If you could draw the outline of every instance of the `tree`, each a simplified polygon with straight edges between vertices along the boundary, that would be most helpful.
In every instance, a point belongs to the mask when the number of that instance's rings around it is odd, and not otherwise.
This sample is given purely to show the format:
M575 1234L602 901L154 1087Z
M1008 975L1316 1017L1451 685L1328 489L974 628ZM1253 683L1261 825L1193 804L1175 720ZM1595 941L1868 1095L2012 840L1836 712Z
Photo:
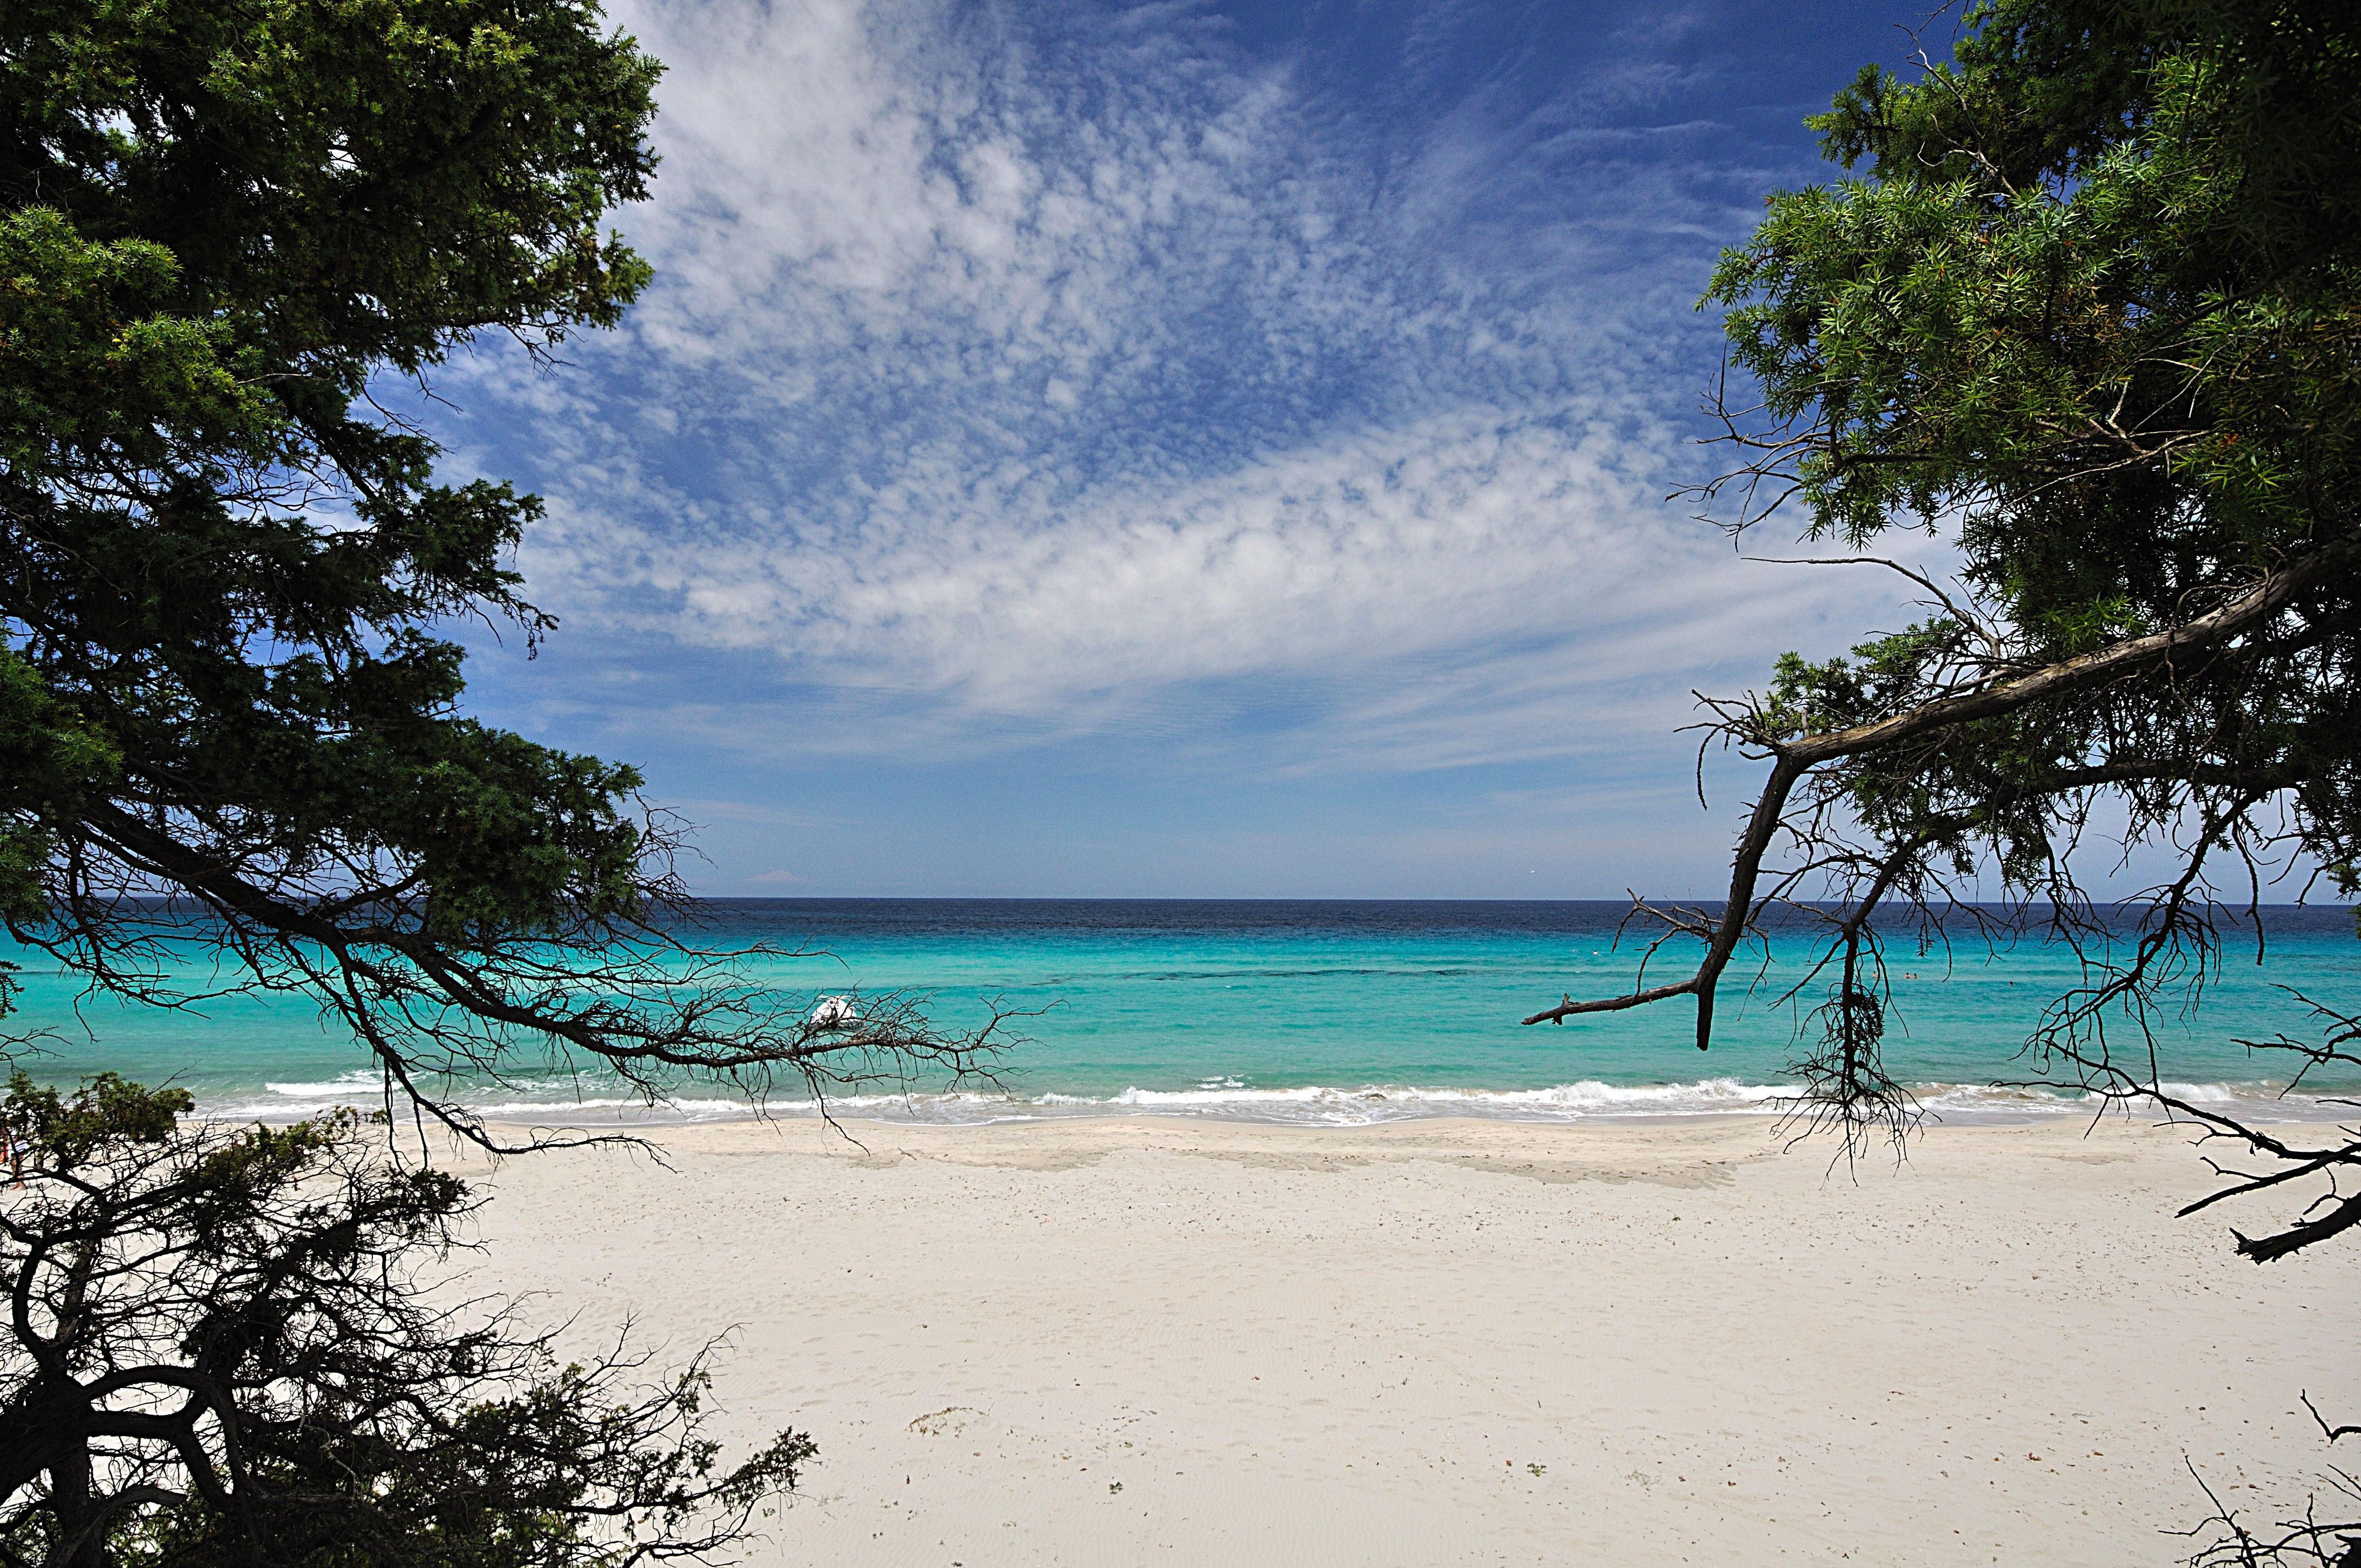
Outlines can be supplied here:
M2079 951L2085 981L2027 1023L2039 1066L2119 1103L2155 1107L2262 1162L2191 1208L2305 1182L2318 1200L2273 1234L2235 1241L2257 1263L2286 1257L2361 1223L2361 1137L2351 1127L2294 1133L2173 1095L2145 1047L2157 1007L2205 983L2229 922L2214 879L2235 873L2254 919L2262 878L2309 863L2347 895L2361 887L2361 28L2352 6L2305 0L1982 0L1965 13L1950 62L1919 57L1914 81L1869 66L1812 125L1850 179L1774 196L1751 241L1724 254L1703 302L1728 308L1724 383L1708 404L1741 462L1697 493L1734 536L1795 508L1820 561L1900 569L1927 595L1925 620L1824 663L1783 657L1763 694L1712 703L1711 732L1771 767L1736 849L1721 907L1652 911L1706 951L1680 981L1543 1010L1527 1024L1693 997L1700 1049L1710 1045L1716 988L1737 949L1773 915L1817 923L1824 939L1797 987L1819 1035L1798 1064L1805 1114L1840 1128L1848 1152L1879 1129L1901 1139L1916 1111L1879 1058L1888 1001L1880 923L1894 917L1934 939L1993 918L1959 899L1964 880L1989 871L2016 908ZM2100 828L2173 856L2173 874L2114 916L2092 904L2078 872ZM2294 1053L2305 1073L2361 1069L2361 1021L2314 1006L2305 1033L2249 1045ZM1957 552L1956 583L1866 553L1892 531L1938 538Z
M4 1104L23 1183L0 1203L0 1279L13 1305L0 1344L0 1560L16 1568L327 1564L554 1568L705 1556L745 1536L757 1508L792 1487L814 1444L792 1431L727 1472L703 1429L704 1356L650 1387L629 1387L645 1358L621 1351L588 1365L556 1363L548 1334L526 1331L511 1310L454 1300L438 1273L473 1202L449 1175L390 1165L350 1113L286 1128L233 1131L181 1122L190 1098L101 1077L68 1097L16 1076Z
M758 1095L782 1072L815 1090L929 1066L966 1072L994 1047L994 1031L942 1036L904 998L815 1019L748 977L749 952L708 954L683 942L676 828L642 804L631 767L549 749L462 716L462 650L435 629L454 615L518 630L530 650L553 629L505 559L542 503L489 478L444 483L436 443L383 408L381 383L418 382L483 333L503 334L544 362L573 331L615 325L650 270L602 222L647 192L655 61L576 0L21 0L0 11L0 920L106 992L172 1006L194 998L165 982L164 943L209 943L231 959L229 984L309 995L352 1029L402 1094L478 1142L492 1138L453 1101L450 1074L500 1075L522 1057L588 1055L652 1095L682 1072L725 1076Z
M1708 1047L1717 984L1738 948L1775 907L1823 923L1827 939L1797 995L1827 982L1821 1044L1801 1065L1806 1097L1849 1133L1907 1124L1910 1107L1878 1059L1887 1000L1878 921L1890 904L1930 927L1985 918L1953 895L1981 868L2081 953L2089 983L2055 1001L2031 1036L2042 1058L2106 1096L2157 1104L2293 1166L2331 1179L2361 1169L2361 1143L2291 1143L2167 1093L2147 1057L2113 1049L2114 1030L2139 1038L2167 989L2202 981L2222 937L2213 877L2224 861L2242 877L2308 859L2346 894L2361 887L2361 534L2354 437L2361 426L2361 41L2349 6L1993 0L1968 12L1952 64L1926 62L1913 83L1869 67L1814 124L1829 156L1865 176L1777 196L1751 242L1723 255L1706 302L1728 306L1729 361L1761 388L1760 405L1711 404L1745 462L1699 492L1734 534L1799 505L1806 537L1859 552L1894 529L1948 540L1959 553L1956 587L1900 565L1929 596L1927 619L1823 663L1783 657L1765 694L1712 703L1714 733L1772 765L1734 855L1730 895L1719 910L1660 912L1708 950L1682 981L1537 1013L1528 1024L1691 996ZM2103 806L2120 817L2126 842L2173 850L2176 874L2136 902L2136 935L2120 950L2077 877L2086 833ZM2361 1022L2316 1007L2322 1040L2255 1042L2335 1068L2361 1067ZM2361 1223L2361 1195L2336 1195L2324 1215L2239 1248L2268 1262Z
M2325 1568L2361 1568L2361 1477L2334 1467L2331 1473L2332 1515L2323 1519L2318 1496L2311 1497L2301 1517L2282 1519L2274 1526L2250 1527L2199 1475L2198 1482L2215 1511L2186 1535L2208 1537L2205 1545L2190 1561L2192 1568L2262 1568L2266 1564L2314 1563ZM2305 1395L2302 1399L2329 1445L2361 1433L2361 1425L2331 1426ZM2354 1516L2341 1520L2334 1518L2335 1511Z

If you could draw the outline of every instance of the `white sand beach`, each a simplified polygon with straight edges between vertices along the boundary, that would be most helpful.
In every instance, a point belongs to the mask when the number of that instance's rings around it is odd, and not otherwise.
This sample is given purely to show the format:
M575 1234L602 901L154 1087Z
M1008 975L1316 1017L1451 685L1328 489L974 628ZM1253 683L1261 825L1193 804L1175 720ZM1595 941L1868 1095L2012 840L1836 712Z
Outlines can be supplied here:
M1318 1130L1126 1117L956 1128L855 1124L865 1152L810 1122L658 1129L669 1168L619 1151L513 1159L490 1174L478 1284L548 1292L541 1310L577 1314L581 1343L627 1316L678 1354L724 1332L735 1338L715 1382L729 1436L744 1442L790 1422L818 1438L821 1457L746 1561L765 1564L1436 1564L1519 1563L2165 1563L2191 1548L2160 1531L2207 1513L2184 1453L2227 1498L2268 1513L2301 1500L2325 1456L2298 1392L2349 1420L2361 1411L2361 1301L2350 1247L2261 1268L2232 1255L2223 1219L2171 1217L2208 1179L2186 1132L2076 1124L1934 1129L1906 1166L1829 1171L1825 1146L1781 1153L1763 1118L1560 1126L1452 1120Z

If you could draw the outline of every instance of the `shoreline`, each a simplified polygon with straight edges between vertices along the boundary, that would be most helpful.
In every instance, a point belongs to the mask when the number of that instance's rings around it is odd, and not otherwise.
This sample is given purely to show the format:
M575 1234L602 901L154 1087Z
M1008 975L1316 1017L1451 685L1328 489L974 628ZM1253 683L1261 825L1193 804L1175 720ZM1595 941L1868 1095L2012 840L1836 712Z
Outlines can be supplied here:
M2299 1506L2325 1460L2298 1392L2340 1412L2361 1408L2361 1310L2345 1253L2260 1267L2231 1255L2224 1215L2171 1218L2207 1181L2187 1130L2076 1122L1929 1129L1900 1168L1875 1153L1849 1176L1826 1142L1782 1154L1763 1117L1727 1115L1560 1124L1445 1117L1323 1129L1137 1115L961 1125L851 1121L851 1143L813 1120L645 1127L664 1163L623 1147L452 1162L489 1195L468 1289L539 1291L535 1308L587 1350L629 1317L673 1359L726 1333L712 1387L733 1452L790 1422L818 1439L821 1456L749 1563L1455 1563L1636 1561L2154 1563L2208 1510L2182 1460L2258 1514Z
M833 1118L907 1126L1044 1125L1069 1121L1142 1119L1243 1125L1345 1127L1461 1120L1533 1125L1628 1124L1730 1118L1781 1120L1794 1113L1795 1085L1711 1079L1656 1084L1612 1085L1591 1080L1526 1090L1313 1085L1289 1089L1128 1090L1104 1098L1047 1091L1033 1097L973 1091L843 1095L827 1102ZM617 1094L561 1101L485 1100L468 1107L489 1122L547 1125L578 1120L611 1126L658 1127L825 1120L811 1100L675 1100L655 1104ZM2117 1114L2083 1092L1991 1085L1935 1083L1915 1088L1928 1126L2028 1125ZM2321 1123L2361 1119L2361 1091L2308 1088L2291 1099L2274 1080L2168 1084L2166 1089L2195 1105L2222 1107L2257 1123ZM199 1115L220 1121L292 1122L338 1104L372 1104L374 1084L265 1084L277 1098L199 1105Z

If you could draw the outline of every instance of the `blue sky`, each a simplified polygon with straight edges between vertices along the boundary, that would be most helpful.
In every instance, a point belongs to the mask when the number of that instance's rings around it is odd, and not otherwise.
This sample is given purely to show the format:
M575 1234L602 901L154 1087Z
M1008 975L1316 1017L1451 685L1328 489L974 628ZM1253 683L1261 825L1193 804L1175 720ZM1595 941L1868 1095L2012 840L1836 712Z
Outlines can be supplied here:
M1690 692L1755 685L1782 649L1825 654L1908 613L1878 573L1750 565L1667 491L1707 470L1696 406L1717 364L1717 323L1692 309L1717 251L1749 232L1766 192L1826 177L1800 122L1868 59L1900 65L1922 14L1891 5L969 5L657 0L612 13L664 60L655 200L620 221L659 275L622 331L573 343L552 371L487 345L437 380L454 470L512 477L551 506L519 557L533 597L564 622L536 660L485 641L471 669L477 710L553 743L641 762L654 796L699 826L696 886L719 894L1609 897L1713 893L1756 770L1714 760L1698 809Z

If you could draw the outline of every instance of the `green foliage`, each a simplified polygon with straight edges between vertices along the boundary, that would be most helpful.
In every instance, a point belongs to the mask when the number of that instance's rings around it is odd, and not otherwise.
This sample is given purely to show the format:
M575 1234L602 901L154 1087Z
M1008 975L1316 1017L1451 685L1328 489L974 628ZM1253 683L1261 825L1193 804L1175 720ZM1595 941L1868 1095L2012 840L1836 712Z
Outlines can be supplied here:
M63 1095L16 1077L0 1111L16 1148L16 1186L0 1207L0 1285L24 1308L0 1333L0 1559L59 1568L614 1568L642 1558L703 1557L743 1537L756 1508L790 1487L815 1447L791 1431L732 1468L703 1429L708 1374L701 1359L642 1388L638 1357L558 1364L548 1341L496 1310L444 1304L433 1269L472 1203L465 1185L443 1173L390 1164L349 1113L289 1127L228 1131L181 1124L190 1097L104 1077Z
M685 1074L719 1075L756 1097L783 1071L808 1088L906 1079L918 1061L968 1072L997 1026L947 1039L907 1000L878 999L855 1028L823 1024L750 975L747 954L688 950L671 821L642 803L634 768L554 750L463 716L463 650L439 630L453 616L519 629L530 652L555 623L523 598L511 554L543 503L500 480L444 475L445 452L380 407L382 382L425 378L480 334L504 334L541 362L573 332L614 326L651 274L605 224L617 206L644 198L654 160L644 141L660 68L585 0L16 0L0 9L0 925L105 992L148 1003L192 1001L170 943L212 943L224 987L306 993L372 1053L392 1089L479 1142L491 1137L455 1100L458 1085L588 1055L653 1096Z
M2361 56L2343 7L2125 7L2020 3L1975 10L1958 60L1905 87L1872 70L1816 123L1833 156L1872 165L1870 179L1778 196L1752 246L1725 257L1708 297L1728 303L1734 358L1762 380L1774 418L1811 417L1817 435L1797 474L1816 530L1860 543L1902 518L1933 521L1961 510L1975 573L2063 652L2175 615L2175 595L2213 569L2260 563L2314 534L2323 488L2348 503L2358 318L2350 244L2361 202L2361 132L2351 87Z
M131 1146L160 1144L172 1135L181 1117L193 1109L193 1098L184 1090L150 1091L111 1073L94 1076L69 1097L53 1088L38 1085L21 1071L13 1074L5 1102L0 1102L0 1125L61 1172L72 1171L99 1157L118 1153Z
M1871 66L1814 122L1828 155L1861 173L1835 186L1776 194L1753 240L1722 258L1707 299L1727 306L1731 360L1761 384L1765 426L1732 431L1757 453L1742 528L1792 496L1808 510L1808 532L1858 548L1894 527L1956 532L1970 604L1821 666L1783 662L1753 731L1767 742L1865 722L2184 623L2289 563L2348 547L2356 533L2356 433L2361 425L2361 38L2349 5L1991 0L1968 12L1954 56L1907 82ZM1971 837L1990 844L2014 885L2059 887L2058 855L2099 782L2128 798L2136 834L2163 831L2190 806L2234 819L2272 795L2294 806L2295 837L2352 888L2361 832L2361 743L2354 571L2349 564L2235 656L2197 661L1846 763L1833 787L1889 847L1928 836L1965 867Z
M657 67L580 4L359 3L75 3L12 5L0 41L0 511L9 526L0 611L17 630L16 657L103 744L116 773L104 795L151 812L188 814L179 831L205 859L259 874L383 855L415 865L453 920L554 930L563 902L611 910L633 904L640 836L618 809L636 773L538 748L454 718L461 654L423 628L452 610L489 611L544 630L500 559L541 507L500 483L436 484L433 443L379 420L362 396L374 375L423 370L487 327L545 345L580 325L610 326L647 279L646 266L598 226L611 205L642 197L653 161L642 140ZM29 922L28 834L78 824L91 768L16 785L11 908Z
M1752 239L1722 256L1702 304L1727 306L1728 360L1762 400L1741 409L1726 378L1714 403L1740 465L1697 490L1736 536L1796 501L1808 536L1865 550L1891 531L1917 531L1956 547L1956 585L1901 560L1856 554L1912 579L1932 614L1828 661L1782 657L1766 693L1709 702L1720 737L1773 763L1733 858L1730 896L1719 911L1653 911L1707 947L1688 979L1536 1012L1527 1024L1693 996L1702 1049L1709 1047L1719 981L1773 905L1824 923L1819 959L1777 1002L1797 1006L1833 971L1820 1047L1797 1064L1806 1122L1838 1126L1851 1152L1870 1126L1905 1136L1916 1113L1877 1064L1887 991L1878 912L1898 902L1931 942L1960 923L1991 936L1994 891L2078 953L2082 981L2048 1003L2027 1040L2037 1064L2111 1100L2159 1107L2312 1175L2361 1165L2361 1148L2306 1148L2173 1096L2152 1049L2116 1057L2109 1034L2147 1039L2167 990L2193 1002L2220 960L2215 878L2227 864L2249 905L2279 877L2308 894L2314 867L2351 894L2361 878L2361 10L2323 0L1978 0L1961 16L1952 61L1921 60L1916 81L1867 67L1812 124L1853 179L1773 196ZM2173 862L2158 884L2096 916L2077 865L2101 821L2110 874L2144 849ZM2359 1200L2241 1251L2272 1258L2361 1223ZM2350 1034L2318 1045L2269 1041L2315 1067L2353 1065Z
M38 920L44 910L44 873L66 825L75 819L83 793L113 780L121 756L105 734L82 722L77 710L50 693L38 671L0 642L0 919L22 923ZM9 1010L11 984L0 969L0 1015Z
M405 1089L443 1067L496 1073L518 1046L604 1053L653 1091L658 1071L812 1066L805 1035L695 965L660 968L677 900L670 832L638 803L635 769L553 750L462 716L463 651L437 630L452 615L520 628L530 650L554 623L522 598L510 554L543 504L493 478L445 478L437 444L379 410L381 378L419 378L487 331L543 356L574 331L614 326L650 271L603 224L618 205L644 198L654 160L644 141L659 66L583 0L27 0L0 9L0 923L108 991L151 1003L187 999L160 981L159 938L217 943L237 984L308 992L354 1030ZM922 1026L858 1048L928 1047Z

